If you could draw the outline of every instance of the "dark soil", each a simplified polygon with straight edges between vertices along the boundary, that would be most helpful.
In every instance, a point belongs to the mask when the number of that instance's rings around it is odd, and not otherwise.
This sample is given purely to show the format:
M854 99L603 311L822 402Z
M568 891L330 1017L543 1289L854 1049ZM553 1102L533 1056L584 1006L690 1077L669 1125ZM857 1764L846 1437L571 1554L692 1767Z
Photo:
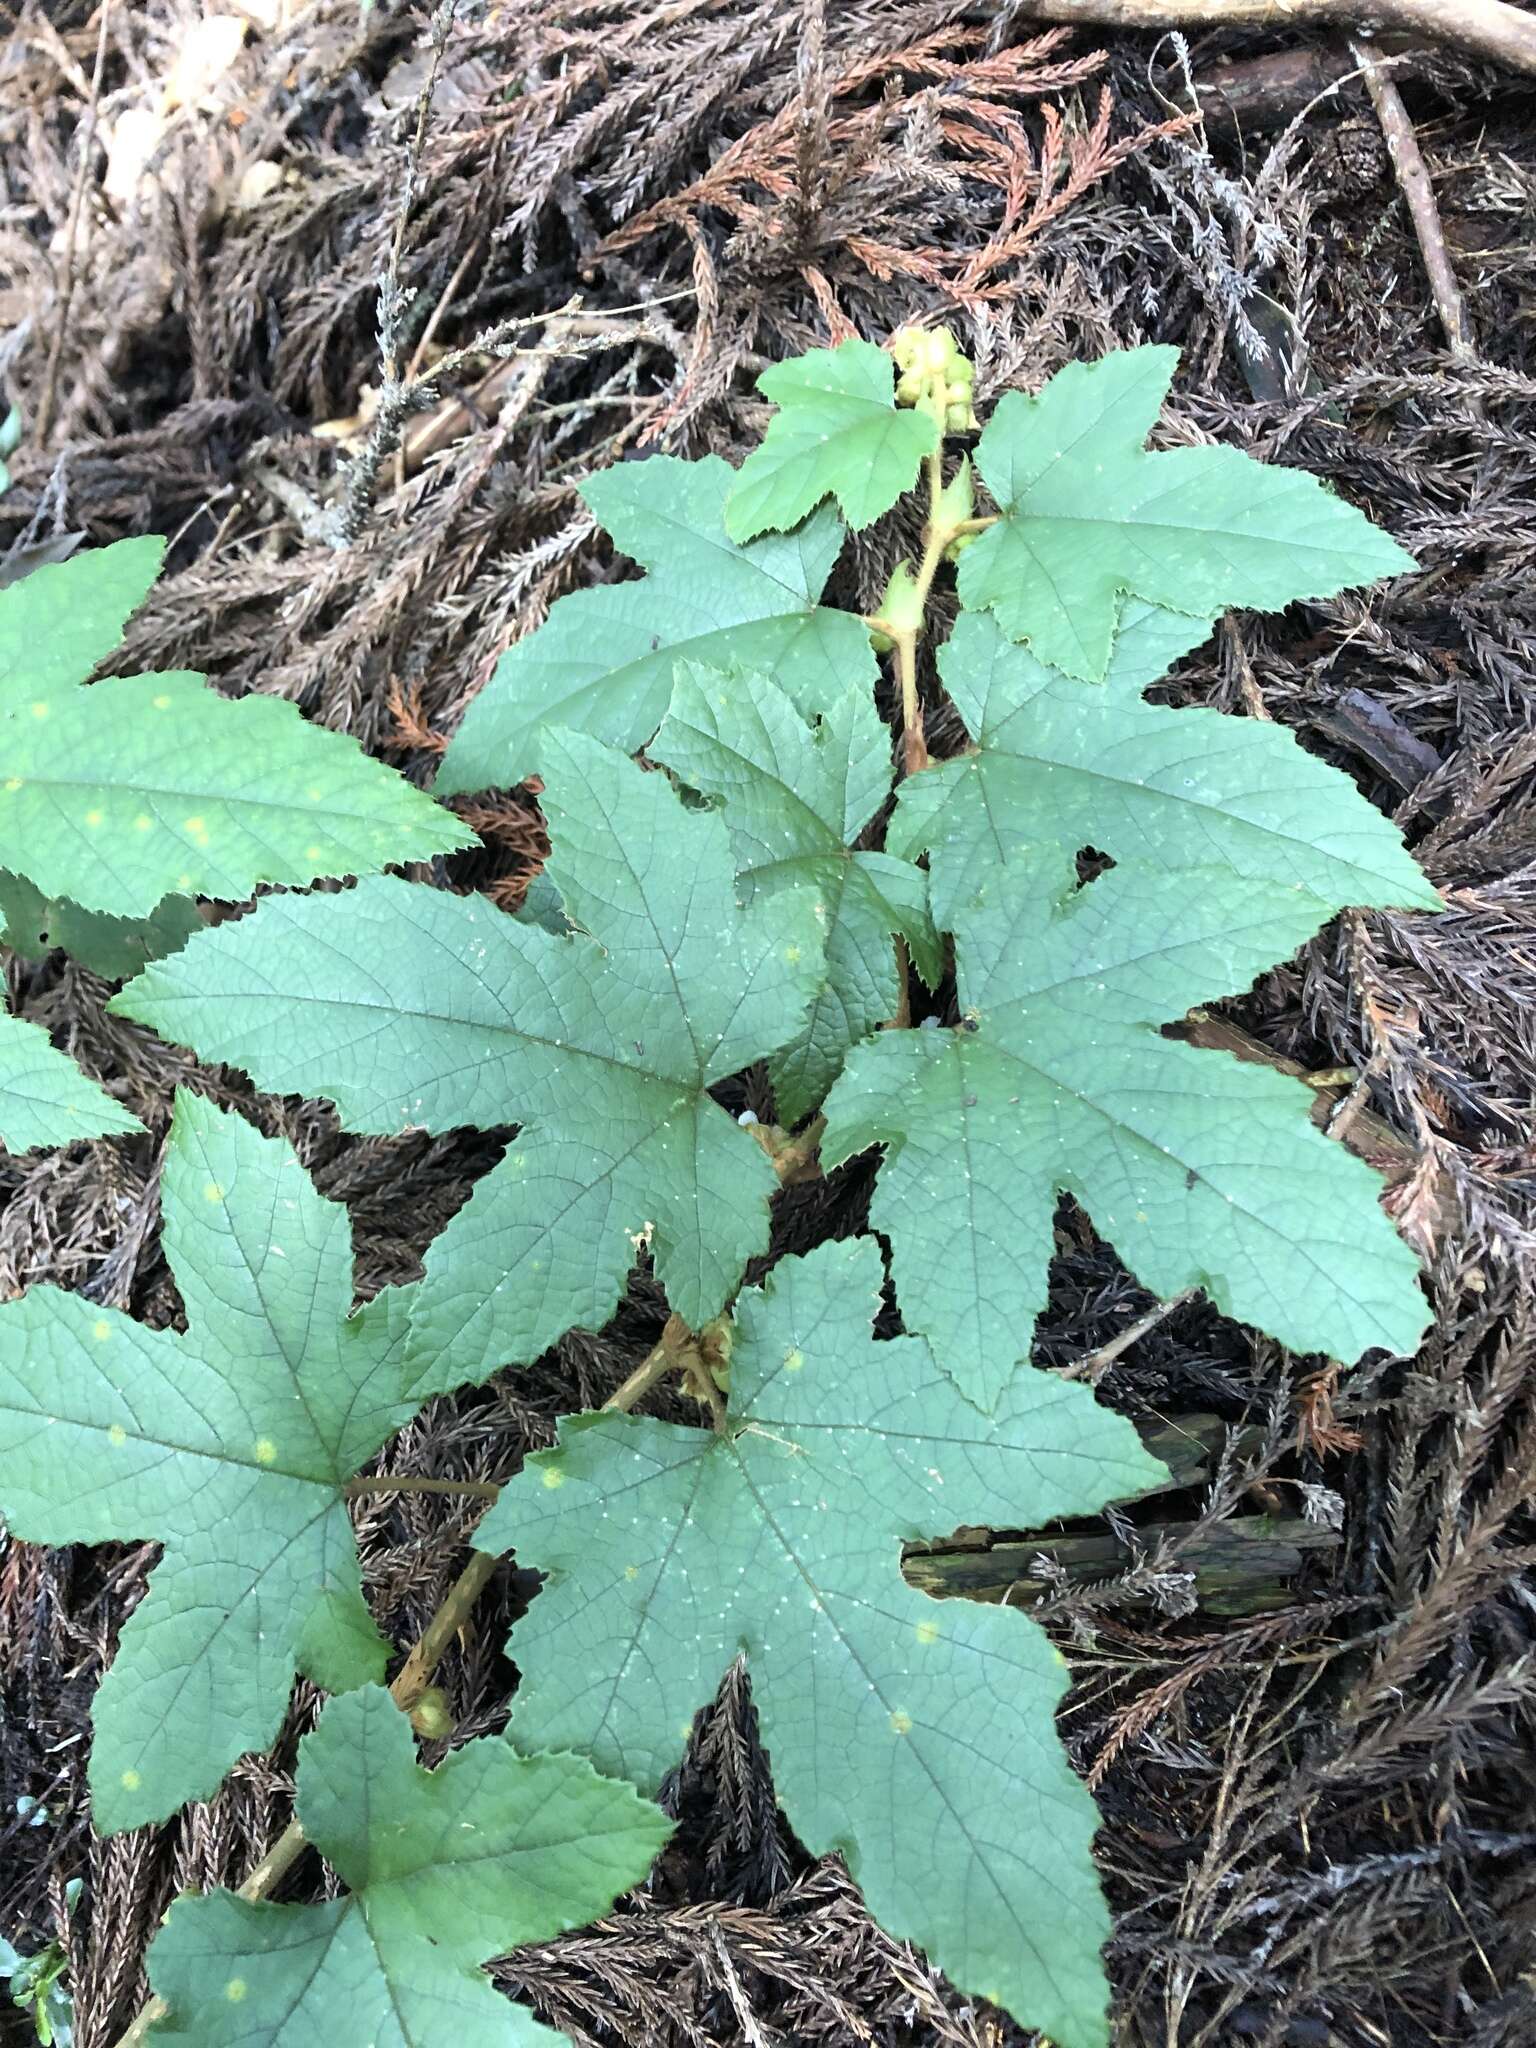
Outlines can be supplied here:
M1230 1013L1267 1048L1311 1071L1349 1069L1335 1121L1396 1158L1398 1220L1423 1249L1440 1321L1419 1359L1341 1376L1187 1305L1126 1349L1101 1382L1103 1399L1198 1439L1183 1492L1140 1506L1093 1573L1030 1564L1031 1592L1078 1678L1063 1730L1101 1797L1122 2044L1510 2048L1536 2038L1536 1842L1533 1300L1536 977L1536 143L1528 86L1440 52L1414 55L1404 81L1475 332L1470 360L1448 354L1378 124L1357 83L1315 102L1192 119L1194 85L1280 51L1338 57L1320 38L1046 35L989 0L723 0L462 2L421 124L433 53L423 10L345 0L281 8L201 101L175 114L137 191L103 196L103 141L158 99L194 0L113 6L0 9L0 377L28 426L0 512L0 544L168 534L169 573L132 629L126 665L204 669L223 690L282 693L421 778L493 659L567 588L617 573L572 490L587 469L651 449L737 454L763 418L752 375L784 352L941 310L977 360L981 404L1080 355L1155 338L1185 351L1169 437L1211 436L1316 470L1395 532L1424 565L1389 593L1228 621L1168 686L1176 697L1286 721L1398 819L1449 903L1443 918L1349 917ZM778 1822L743 1680L729 1679L672 1790L680 1841L649 1888L602 1925L519 1957L506 1981L581 2040L632 2047L1020 2041L873 1927L836 1864L812 1865ZM142 1948L176 1888L240 1881L286 1818L294 1744L316 1706L302 1686L281 1746L168 1827L94 1843L83 1784L90 1696L153 1553L8 1547L0 1560L0 1929L23 1947L68 1940L81 2048L107 2048L137 2006ZM186 1059L103 1012L107 987L60 956L5 962L11 1000L126 1098L157 1135L0 1164L0 1293L46 1279L162 1323L180 1312L156 1239L157 1149ZM356 1224L364 1291L401 1279L500 1148L488 1137L349 1139L324 1108L258 1098L217 1070L197 1083L285 1132ZM424 1415L397 1454L414 1471L502 1477L566 1409L601 1401L655 1337L663 1306L644 1274L612 1327ZM461 1561L464 1524L409 1496L365 1508L359 1530L376 1607L405 1645ZM1076 1214L1064 1209L1041 1364L1079 1361L1151 1306ZM443 1672L466 1734L498 1726L514 1676L498 1649L531 1584L508 1566ZM542 848L531 796L466 807L487 848L449 878L514 902ZM474 354L337 439L382 387L380 320L403 371L497 331L548 353L511 364ZM860 1219L869 1179L859 1167L785 1197L782 1244ZM896 541L851 549L842 594L870 605L889 572ZM1271 1538L1262 1564L1219 1569L1242 1522Z

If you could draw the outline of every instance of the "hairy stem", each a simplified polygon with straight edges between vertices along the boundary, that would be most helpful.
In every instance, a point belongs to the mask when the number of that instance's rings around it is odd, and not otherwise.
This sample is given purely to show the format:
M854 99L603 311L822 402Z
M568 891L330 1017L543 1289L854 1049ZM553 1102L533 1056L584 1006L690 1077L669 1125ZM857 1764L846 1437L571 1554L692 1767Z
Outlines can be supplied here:
M673 1367L676 1360L663 1339L657 1343L646 1357L603 1404L604 1411L629 1412Z
M916 658L918 627L914 625L893 633L894 652L902 705L905 774L915 774L927 766L929 758L917 685ZM954 534L940 520L940 504L943 485L942 440L927 461L929 503L924 553L916 575L913 596L919 612L924 611L939 564Z

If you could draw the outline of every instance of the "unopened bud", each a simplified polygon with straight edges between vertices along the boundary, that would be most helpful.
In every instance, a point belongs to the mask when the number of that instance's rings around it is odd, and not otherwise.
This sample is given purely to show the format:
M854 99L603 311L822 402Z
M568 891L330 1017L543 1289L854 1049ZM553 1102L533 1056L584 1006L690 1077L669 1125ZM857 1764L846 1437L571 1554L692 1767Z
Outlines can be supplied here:
M427 1740L445 1739L453 1732L455 1721L445 1694L441 1688L433 1686L426 1689L412 1708L409 1716L412 1726L418 1735Z
M894 568L879 608L879 618L897 634L920 634L923 622L923 597L918 589L909 561L903 560Z

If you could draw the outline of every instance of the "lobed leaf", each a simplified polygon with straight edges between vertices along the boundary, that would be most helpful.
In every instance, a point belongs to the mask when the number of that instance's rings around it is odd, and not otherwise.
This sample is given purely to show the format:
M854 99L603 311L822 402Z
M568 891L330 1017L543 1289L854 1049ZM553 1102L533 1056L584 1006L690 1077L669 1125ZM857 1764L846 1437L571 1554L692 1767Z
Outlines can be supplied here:
M135 537L38 567L15 583L0 588L0 717L37 698L68 690L85 680L119 645L127 621L145 599L160 570L166 542L159 536Z
M1439 898L1403 845L1400 833L1338 770L1306 753L1290 730L1272 721L1234 718L1205 708L1172 709L1139 701L1151 620L1137 619L1127 653L1115 652L1104 684L1082 683L1043 666L1028 650L1007 641L991 618L963 614L939 659L943 680L977 742L973 751L935 764L902 784L887 844L911 859L929 853L935 914L946 924L981 876L1007 868L1027 846L1094 847L1120 861L1202 869L1219 887L1221 876L1295 886L1335 911L1349 905L1439 907Z
M150 1947L147 1967L153 1988L171 2009L149 2037L210 2048L331 2048L357 2041L379 2048L547 2048L566 2040L505 1999L479 1965L529 1942L544 1940L596 1918L645 1876L671 1829L661 1812L575 1756L520 1756L499 1736L471 1740L430 1772L417 1767L409 1722L382 1689L370 1687L329 1703L299 1751L297 1814L306 1836L351 1888L345 1896L322 1904L257 1904L225 1891L176 1901Z
M1428 1321L1414 1255L1380 1209L1378 1176L1309 1123L1306 1087L1273 1072L1165 1040L1157 1027L1195 1004L1244 986L1323 924L1331 906L1292 885L1238 877L1225 870L1118 868L1076 890L1070 857L1056 846L992 874L953 919L961 1024L952 1031L889 1031L855 1049L827 1100L822 1159L829 1167L876 1143L886 1146L870 1218L891 1241L893 1273L905 1326L924 1335L966 1396L988 1411L1004 1396L1044 1301L1057 1195L1073 1193L1134 1273L1164 1297L1198 1285L1226 1312L1301 1350L1352 1360L1371 1347L1410 1351Z
M343 1486L413 1412L401 1394L405 1301L394 1289L352 1316L351 1232L345 1210L319 1197L290 1147L183 1091L178 1093L161 1186L165 1250L187 1311L188 1335L152 1329L77 1295L39 1286L0 1309L0 1511L17 1537L43 1543L159 1540L165 1549L95 1698L91 1777L96 1825L104 1834L163 1818L187 1799L211 1796L235 1758L276 1738L296 1667L332 1691L379 1678L387 1653L364 1604Z
M887 351L857 338L771 366L758 377L758 387L777 407L760 445L743 462L726 501L725 523L732 541L747 542L769 529L788 530L828 497L835 497L851 528L862 529L890 510L915 481L922 459L937 449L940 437L937 423L927 412L895 406L895 365Z
M159 560L159 543L127 541L44 568L0 592L0 725L7 771L0 785L0 847L5 865L41 892L116 918L144 918L172 894L244 899L260 882L308 882L323 876L363 873L474 844L473 833L346 736L306 723L295 706L268 697L227 700L187 673L109 678L86 689L78 685L117 644L126 613L142 598Z
M381 1132L520 1122L522 1134L429 1249L409 1350L419 1392L483 1377L502 1363L530 1361L574 1324L602 1325L645 1243L674 1307L695 1328L725 1306L749 1258L767 1249L773 1171L760 1147L709 1096L710 1087L794 1037L821 976L824 910L810 891L786 892L743 913L737 904L726 826L716 813L686 810L666 781L584 735L549 733L544 746L545 805L555 846L548 870L579 933L566 939L471 899L375 879L340 897L268 900L249 918L205 932L122 991L112 1006L213 1058L239 1064L265 1089L331 1098L351 1128Z
M856 680L873 687L877 666L861 620L817 603L844 541L843 525L827 507L816 512L791 535L772 535L740 547L725 532L725 505L737 473L717 456L691 462L659 456L614 467L586 480L581 495L618 546L652 572L641 580L576 591L555 603L547 623L506 651L451 742L436 780L439 794L516 784L541 767L539 735L545 727L572 727L633 752L652 736L666 712L678 659L743 666L772 674L804 710L813 711Z
M1321 597L1415 567L1412 557L1309 473L1260 463L1230 447L1202 446L1152 453L1143 445L1157 419L1179 357L1173 347L1147 346L1064 367L1035 398L1011 392L999 401L975 451L975 465L1003 514L959 559L961 602L973 610L991 609L1009 638L1029 641L1038 659L1084 681L1105 677L1119 600L1127 592L1177 611L1209 618L1234 605L1276 610L1298 598Z
M143 1131L141 1121L86 1074L64 1053L55 1048L43 1027L0 1010L0 1143L15 1156L43 1146L64 1145L79 1139Z
M936 985L943 971L943 949L928 911L926 878L915 865L879 852L854 852L851 846L890 793L890 738L868 691L855 685L810 723L770 677L722 673L681 664L668 716L649 751L695 789L722 802L744 900L771 899L786 888L812 887L825 907L827 924L825 960L804 1026L768 1063L781 1123L792 1125L818 1105L852 1045L894 1016L901 991L893 939L900 934L929 987Z
M202 923L196 903L190 898L170 895L145 918L118 918L83 909L66 897L47 898L27 879L0 871L0 913L6 919L0 940L28 959L39 960L57 947L104 980L122 980L140 971L149 961L177 950Z
M841 1852L882 1926L922 1945L961 1989L1000 2003L1068 2048L1095 2048L1106 2041L1106 1990L1097 1952L1109 1929L1089 1850L1098 1815L1056 1741L1052 1718L1067 1681L1063 1660L1026 1615L1011 1609L931 1601L902 1578L901 1543L944 1536L962 1521L1029 1528L1139 1490L1164 1477L1126 1422L1096 1404L1086 1388L1031 1373L1018 1375L992 1423L959 1399L920 1341L871 1341L882 1276L877 1247L866 1237L779 1262L764 1290L739 1300L724 1434L611 1413L567 1418L556 1449L529 1459L475 1537L550 1575L511 1643L523 1679L512 1712L518 1741L580 1748L600 1766L654 1789L681 1755L691 1720L736 1655L745 1654L777 1790L796 1833L814 1853Z

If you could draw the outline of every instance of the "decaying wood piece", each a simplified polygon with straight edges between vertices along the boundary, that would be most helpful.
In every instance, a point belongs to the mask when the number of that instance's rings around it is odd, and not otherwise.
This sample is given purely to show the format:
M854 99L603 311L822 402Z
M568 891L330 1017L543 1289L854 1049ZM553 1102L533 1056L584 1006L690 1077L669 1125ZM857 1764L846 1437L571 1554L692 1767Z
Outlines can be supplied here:
M1380 29L1405 33L1425 41L1447 44L1516 70L1536 74L1536 17L1503 0L1031 0L1019 13L1051 23L1132 30L1179 29L1187 31L1225 27L1282 28L1313 25L1335 28L1353 35Z
M1193 1573L1193 1591L1200 1606L1215 1614L1240 1615L1268 1611L1291 1604L1295 1596L1290 1583L1302 1570L1307 1555L1335 1551L1342 1540L1337 1530L1296 1517L1256 1515L1230 1518L1210 1525L1178 1522L1139 1527L1136 1540L1144 1553L1154 1551L1162 1538L1178 1546L1178 1570ZM1022 1605L1061 1592L1061 1582L1084 1587L1125 1572L1135 1561L1128 1546L1109 1531L1082 1534L1046 1535L971 1549L906 1552L902 1571L910 1584L931 1595ZM1159 1589L1150 1583L1145 1590L1127 1586L1126 1599L1155 1604Z

